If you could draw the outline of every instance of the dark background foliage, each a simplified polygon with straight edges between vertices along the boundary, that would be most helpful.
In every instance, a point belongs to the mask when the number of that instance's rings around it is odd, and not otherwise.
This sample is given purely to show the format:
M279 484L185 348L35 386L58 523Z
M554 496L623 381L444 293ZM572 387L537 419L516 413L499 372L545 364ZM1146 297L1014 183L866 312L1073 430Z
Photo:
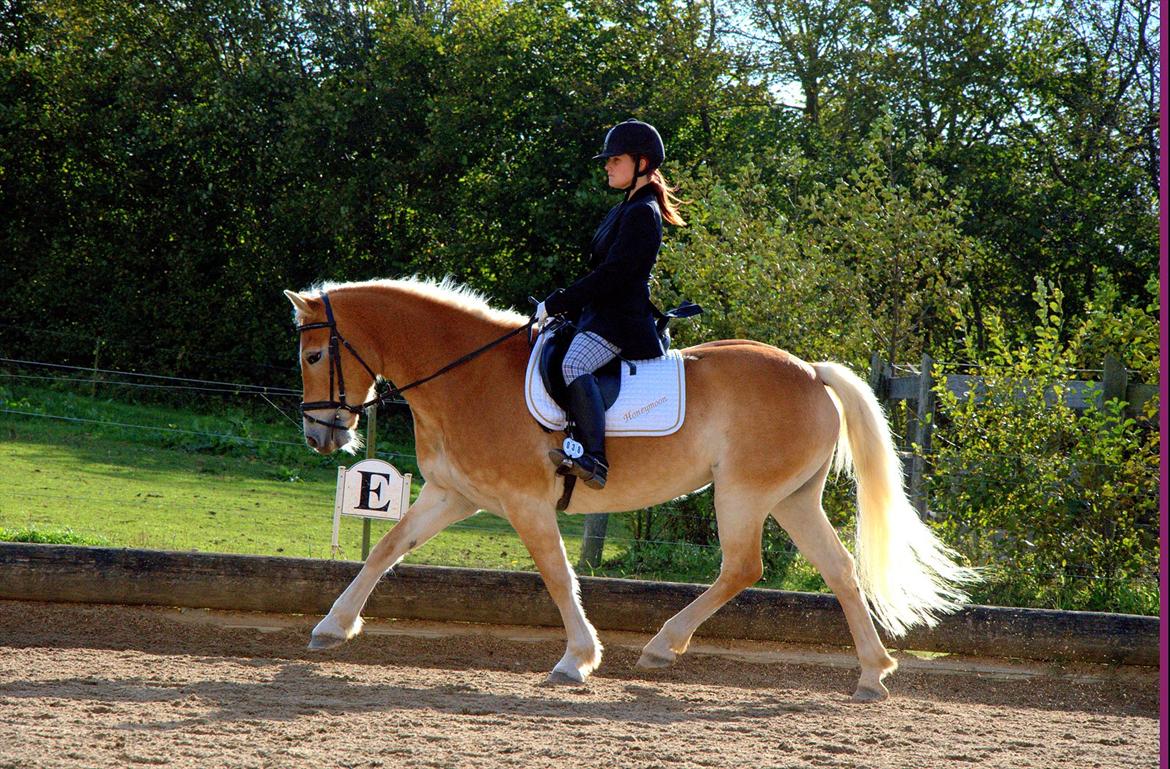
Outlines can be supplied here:
M1152 0L1062 0L1044 5L1018 0L376 0L8 0L0 4L0 357L297 388L296 338L282 288L303 289L319 281L448 274L517 309L581 274L592 229L614 199L591 157L611 124L631 116L654 122L667 142L666 174L681 185L688 227L669 229L651 289L660 304L693 298L708 312L675 328L677 345L724 337L756 337L812 360L831 358L865 369L873 351L894 364L917 363L925 352L955 371L985 376L983 402L941 398L930 476L930 512L941 535L991 576L975 598L1019 604L1153 612L1156 605L1157 398L1135 415L1114 401L1080 414L1044 403L1043 393L1116 356L1136 381L1156 381L1159 325L1156 304L1159 74ZM635 540L613 567L617 573L707 579L719 568L709 490L626 516ZM807 575L784 535L770 526L763 543L769 573ZM853 517L851 488L831 485L825 509L846 532ZM409 429L402 412L379 428Z
M517 309L578 275L591 229L613 199L589 158L611 123L633 115L656 123L669 144L668 174L689 183L695 229L673 235L679 264L704 256L686 245L732 233L743 224L784 222L794 254L756 253L762 261L811 260L822 278L800 295L802 302L828 302L864 237L841 226L841 201L906 189L915 206L941 211L942 240L963 245L964 259L948 259L946 248L926 255L947 291L922 300L913 323L891 322L894 335L908 333L907 353L956 335L951 305L975 334L990 309L1012 322L1027 319L1031 286L1037 274L1062 285L1071 309L1083 306L1102 267L1127 301L1139 301L1156 260L1156 32L1149 3L1069 0L1042 13L1020 0L816 4L807 0L744 0L730 5L677 1L548 0L348 3L323 0L164 2L9 0L0 11L0 309L9 354L288 385L294 343L282 290L329 279L452 274ZM892 292L929 290L876 268L857 300L856 317L885 313ZM831 350L842 331L821 319L809 341L785 339L796 352ZM755 290L785 295L784 270L751 274ZM888 347L879 323L841 354ZM711 330L732 328L741 299L732 293ZM66 333L51 344L19 329L46 326ZM715 188L742 205L729 207L706 200ZM658 295L672 297L667 270Z

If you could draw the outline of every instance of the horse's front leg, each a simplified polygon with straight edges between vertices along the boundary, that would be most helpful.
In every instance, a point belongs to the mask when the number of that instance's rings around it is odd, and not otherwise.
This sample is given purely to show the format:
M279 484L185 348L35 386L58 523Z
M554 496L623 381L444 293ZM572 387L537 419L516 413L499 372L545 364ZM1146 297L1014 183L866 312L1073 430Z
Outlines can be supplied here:
M360 613L372 591L385 572L394 566L408 553L451 524L467 518L478 510L476 506L455 491L425 483L418 497L398 523L385 534L371 551L358 575L336 600L328 614L313 628L309 649L325 649L337 646L359 633L362 626Z
M552 683L582 683L601 662L602 648L595 630L586 617L580 601L577 577L569 562L557 524L555 512L550 508L530 503L522 505L506 507L505 514L519 535L539 570L547 589L558 608L567 633L567 648L565 654L549 674L548 681Z

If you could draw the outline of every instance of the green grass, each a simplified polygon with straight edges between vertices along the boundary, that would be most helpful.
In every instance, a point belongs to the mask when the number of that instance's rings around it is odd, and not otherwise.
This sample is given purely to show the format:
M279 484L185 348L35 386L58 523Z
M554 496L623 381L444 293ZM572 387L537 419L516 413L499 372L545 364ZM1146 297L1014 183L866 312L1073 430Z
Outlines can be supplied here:
M105 398L48 390L35 391L0 387L0 408L93 421L73 422L41 416L0 415L0 538L23 541L53 540L66 531L86 544L175 550L329 557L336 467L360 459L341 454L322 459L304 446L297 427L287 421L269 421L240 409L220 409L206 414L165 406L126 403ZM507 522L483 511L445 531L407 557L406 562L511 569L534 569L531 558ZM362 522L343 517L340 537L343 558L360 559ZM581 520L563 515L560 523L571 558L580 548ZM388 457L401 471L413 473L415 496L421 484L417 467L410 457ZM412 445L399 441L380 441L378 450L411 453ZM373 542L389 529L390 522L373 521ZM158 430L118 425L145 425Z
M624 540L620 544L607 541L605 563L592 574L598 575L661 581L712 583L719 573L722 554L717 546L691 544L683 542L631 542ZM810 592L827 592L828 588L815 568L799 554L792 553L781 557L764 557L764 574L755 587Z
M49 542L157 549L329 558L337 466L360 458L341 454L323 458L306 448L298 427L274 412L216 405L204 411L145 403L79 393L59 384L58 389L0 387L0 409L37 414L28 416L0 412L0 540ZM632 543L623 516L611 516L602 566L588 574L709 584L719 572L720 552L717 547L667 543ZM407 557L406 563L527 570L536 568L510 524L490 513L482 512L444 531ZM409 419L399 418L380 423L378 453L412 476L415 496L422 482L413 459ZM813 567L798 557L767 568L761 586L805 590L825 590ZM361 559L361 520L343 517L340 537L343 559ZM577 563L584 518L560 515L558 520L570 560ZM374 520L371 529L374 543L393 524Z
M109 542L105 538L89 535L78 534L70 529L52 529L48 530L32 529L6 529L0 528L0 542L48 544L94 546L108 546Z
M306 448L298 427L261 402L257 408L211 403L202 410L128 401L124 397L64 384L48 388L13 387L0 378L0 540L324 558L329 558L337 466L359 460L346 454L323 458ZM675 542L633 541L624 514L610 516L603 564L592 575L710 584L719 572L719 548ZM482 512L446 530L407 557L408 563L532 571L535 565L509 524L490 513ZM792 552L786 536L771 530L765 538L765 572L760 587L825 592L824 582L807 561ZM972 593L978 601L1002 605L1049 605L1025 574L1007 572L992 576ZM406 415L379 424L379 454L413 476L415 496L422 482L414 460L410 421ZM361 559L361 520L342 518L340 558ZM1156 613L1156 587L1111 602L1112 611ZM558 520L570 560L578 561L584 518L561 515ZM392 524L374 520L371 541L376 541Z

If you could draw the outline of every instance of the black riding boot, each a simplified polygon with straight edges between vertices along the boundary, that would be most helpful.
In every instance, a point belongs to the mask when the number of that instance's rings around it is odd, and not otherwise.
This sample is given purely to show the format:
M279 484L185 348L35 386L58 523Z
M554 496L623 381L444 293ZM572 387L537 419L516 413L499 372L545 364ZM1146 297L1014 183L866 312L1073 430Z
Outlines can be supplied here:
M605 407L596 377L591 373L576 378L568 387L569 411L576 424L576 436L586 451L580 458L570 458L560 448L549 452L550 458L562 474L572 474L582 479L589 488L600 489L606 485L608 466L604 451L605 433Z

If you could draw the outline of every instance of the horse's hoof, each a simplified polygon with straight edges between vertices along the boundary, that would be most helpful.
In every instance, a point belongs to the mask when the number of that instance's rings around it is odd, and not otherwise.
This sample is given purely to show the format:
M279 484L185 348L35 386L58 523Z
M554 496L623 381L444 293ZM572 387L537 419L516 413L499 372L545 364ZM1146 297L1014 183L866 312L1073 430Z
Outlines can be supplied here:
M313 634L308 645L308 649L317 651L335 648L345 643L346 639L339 637L320 634Z
M660 669L670 667L676 661L677 655L672 654L669 656L662 655L644 649L635 666L642 669Z
M852 701L865 703L885 701L889 696L889 692L883 685L879 684L880 690L866 686L859 686L852 697Z
M548 676L545 681L546 685L562 686L560 685L575 686L580 686L584 684L584 680L576 678L571 675L554 669Z

